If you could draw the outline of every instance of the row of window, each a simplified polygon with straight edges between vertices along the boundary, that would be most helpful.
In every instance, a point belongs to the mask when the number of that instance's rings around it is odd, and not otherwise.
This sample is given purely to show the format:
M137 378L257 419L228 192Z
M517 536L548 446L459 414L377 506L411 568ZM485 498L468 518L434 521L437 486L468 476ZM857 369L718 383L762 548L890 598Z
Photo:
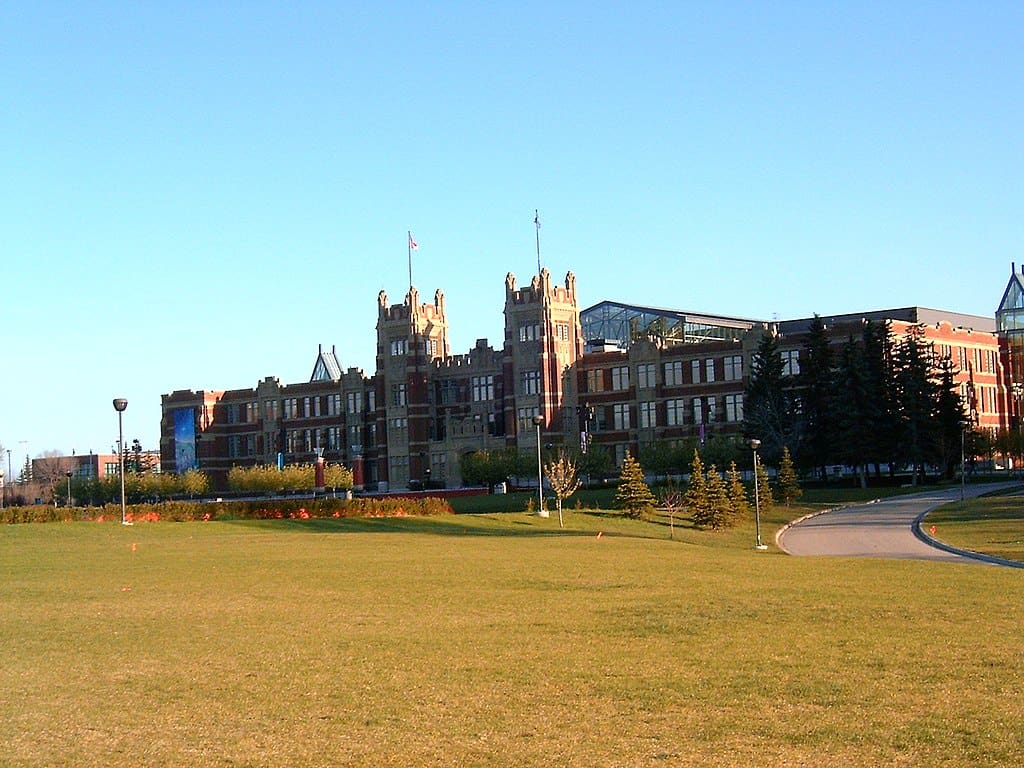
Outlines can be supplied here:
M533 322L524 322L519 325L518 332L519 341L523 342L536 341L542 339L542 327L539 323ZM562 341L568 341L570 337L570 328L568 323L554 323L554 335L557 340Z
M723 358L694 359L689 361L675 360L662 363L660 367L661 381L667 387L722 381L740 381L743 377L743 355L731 355ZM592 393L607 391L621 391L629 389L631 384L631 366L624 365L603 369L591 369L586 372L586 391ZM657 387L659 367L654 363L640 363L635 366L636 385L638 389L651 389ZM798 361L792 358L787 365L798 370ZM684 371L689 371L689 378L685 377Z
M727 422L739 422L743 420L743 394L729 394L721 398L721 410L718 397L714 396L687 398L674 398L665 400L663 410L657 401L647 401L636 404L637 426L642 429L664 426L671 427L712 423L722 418ZM593 419L587 427L592 431L599 432L607 430L627 430L633 427L632 406L628 403L616 403L609 406L598 407L593 409Z
M264 399L264 419L272 421L277 421L279 414L285 419L312 418L341 415L343 399L339 392L323 396L293 397L280 400L272 399ZM344 399L345 413L354 415L360 414L365 410L376 410L376 393L372 389L365 392L347 392ZM255 411L255 403L251 403L252 411ZM252 418L250 423L257 419Z
M389 345L389 354L393 357L407 354L409 350L409 344L407 338L403 337L397 337L390 340ZM422 345L423 353L428 357L436 357L440 355L440 339L427 337L422 340Z

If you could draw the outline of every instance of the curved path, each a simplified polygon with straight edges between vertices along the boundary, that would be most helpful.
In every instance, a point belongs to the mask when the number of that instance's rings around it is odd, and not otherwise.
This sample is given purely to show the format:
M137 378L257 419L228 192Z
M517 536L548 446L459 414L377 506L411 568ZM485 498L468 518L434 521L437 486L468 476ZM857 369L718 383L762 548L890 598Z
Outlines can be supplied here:
M921 559L965 563L1012 564L997 559L959 551L935 541L921 531L917 523L924 514L942 504L960 499L960 487L894 497L876 502L831 510L806 517L780 530L776 537L778 546L789 554L801 556L828 556ZM992 491L1019 486L1019 483L998 483L967 487L966 496L970 498Z

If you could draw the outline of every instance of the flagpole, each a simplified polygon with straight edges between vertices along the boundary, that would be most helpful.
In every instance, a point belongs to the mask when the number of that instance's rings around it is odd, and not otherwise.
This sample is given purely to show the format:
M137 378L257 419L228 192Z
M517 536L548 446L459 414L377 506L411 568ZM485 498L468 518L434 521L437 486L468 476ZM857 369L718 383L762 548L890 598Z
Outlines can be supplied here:
M412 273L412 264L411 257L412 243L411 230L407 232L407 246L408 262L409 282L410 294L413 286Z
M535 209L536 246L538 268L537 273L539 278L541 271L541 266L540 247L539 234L540 228L539 213L537 209Z

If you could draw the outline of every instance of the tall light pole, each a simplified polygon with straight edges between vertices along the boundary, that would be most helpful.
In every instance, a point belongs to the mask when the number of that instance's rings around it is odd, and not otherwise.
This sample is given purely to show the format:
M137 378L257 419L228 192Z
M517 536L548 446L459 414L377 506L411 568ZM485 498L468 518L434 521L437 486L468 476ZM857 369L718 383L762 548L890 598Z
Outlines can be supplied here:
M965 501L965 470L966 466L965 457L965 438L966 432L969 422L965 420L961 420L959 423L961 430L961 482L960 497L961 505L963 505Z
M756 550L767 550L767 545L762 544L760 532L759 497L758 456L757 451L761 444L760 439L750 439L749 444L753 453L754 481L755 509L755 514Z
M543 481L541 451L541 425L543 422L543 417L539 415L534 415L532 420L536 428L537 450L538 486L538 516L543 517L548 517L548 514L544 507L543 492Z
M123 413L127 406L127 400L123 398L115 398L112 405L118 414L119 431L118 448L120 483L121 517L122 525L129 525L126 516L125 485L125 478L123 430Z

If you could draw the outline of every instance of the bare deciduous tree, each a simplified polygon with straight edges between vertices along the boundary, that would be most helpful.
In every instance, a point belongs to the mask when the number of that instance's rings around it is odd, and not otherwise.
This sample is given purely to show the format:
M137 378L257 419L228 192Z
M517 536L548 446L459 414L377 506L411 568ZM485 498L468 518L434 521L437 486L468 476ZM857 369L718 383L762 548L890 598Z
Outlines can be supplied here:
M560 528L564 527L562 511L563 500L573 494L580 486L577 464L564 451L560 450L556 458L551 460L544 465L544 473L555 496Z

